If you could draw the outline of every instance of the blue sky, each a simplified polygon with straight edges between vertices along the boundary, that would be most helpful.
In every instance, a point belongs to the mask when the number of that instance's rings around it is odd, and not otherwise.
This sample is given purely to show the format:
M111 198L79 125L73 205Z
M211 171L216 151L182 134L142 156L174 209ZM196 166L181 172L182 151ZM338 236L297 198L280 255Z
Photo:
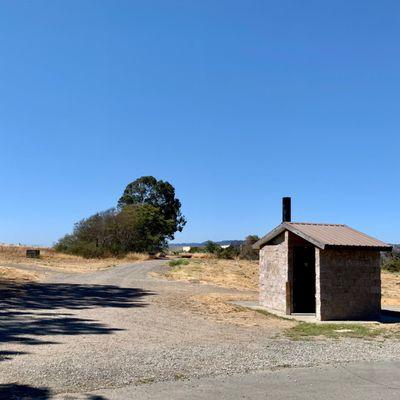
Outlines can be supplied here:
M184 231L176 236L177 241L237 239L251 233L264 234L280 222L281 196L293 196L293 220L340 223L346 223L388 242L400 242L398 231L400 212L399 160L400 96L400 3L396 1L204 1L3 1L0 5L0 127L1 150L0 167L0 242L51 244L71 229L77 220L115 205L126 184L145 174L169 181L175 186L188 222Z

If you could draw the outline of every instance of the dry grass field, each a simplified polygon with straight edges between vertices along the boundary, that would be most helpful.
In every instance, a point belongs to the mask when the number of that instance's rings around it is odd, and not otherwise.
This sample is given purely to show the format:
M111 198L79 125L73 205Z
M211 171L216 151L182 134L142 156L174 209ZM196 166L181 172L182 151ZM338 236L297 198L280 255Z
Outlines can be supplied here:
M400 274L396 273L382 272L381 278L382 280L382 303L383 305L400 307Z
M192 281L207 283L225 287L246 290L258 290L258 261L229 260L207 259L191 259L188 265L178 265L163 273L167 279ZM382 271L382 304L390 306L400 306L400 274L390 273Z
M209 259L191 259L188 265L178 265L165 272L164 275L167 279L193 281L206 283L210 283L215 285L242 290L258 290L258 261L230 260L224 260L208 258Z
M148 255L137 253L129 253L125 258L90 259L56 252L52 249L43 247L39 248L41 254L40 258L26 258L26 250L34 247L16 246L0 246L0 267L8 267L23 265L36 265L41 267L60 270L70 272L89 272L107 268L119 264L142 261L149 259ZM5 269L3 268L4 278L6 273L11 276L14 273L12 268Z
M29 271L23 271L13 268L0 266L0 284L5 281L9 282L10 281L20 282L36 280L38 278L37 274L34 273Z

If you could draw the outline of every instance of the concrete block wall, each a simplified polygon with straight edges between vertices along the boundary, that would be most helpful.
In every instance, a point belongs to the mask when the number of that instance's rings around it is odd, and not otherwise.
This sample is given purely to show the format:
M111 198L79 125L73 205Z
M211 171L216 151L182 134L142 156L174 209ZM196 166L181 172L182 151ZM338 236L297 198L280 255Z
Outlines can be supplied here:
M286 313L286 283L288 280L288 236L289 232L286 231L277 237L267 245L260 250L260 305Z
M376 317L380 313L381 303L380 257L380 251L345 249L331 249L321 250L316 248L316 318L322 320L368 319Z

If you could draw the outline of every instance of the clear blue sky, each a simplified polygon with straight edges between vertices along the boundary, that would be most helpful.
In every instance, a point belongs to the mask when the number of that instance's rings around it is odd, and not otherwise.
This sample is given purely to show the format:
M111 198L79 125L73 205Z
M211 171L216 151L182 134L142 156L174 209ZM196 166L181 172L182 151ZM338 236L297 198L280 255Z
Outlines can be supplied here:
M145 174L169 181L175 186L188 222L183 232L175 237L178 242L242 238L249 233L264 234L280 222L282 195L293 196L293 220L346 223L388 242L399 242L400 192L399 180L400 108L400 3L396 1L349 0L323 1L220 1L110 1L23 1L3 0L0 4L0 122L1 147L0 170L0 242L50 244L71 230L75 221L115 205L126 184Z

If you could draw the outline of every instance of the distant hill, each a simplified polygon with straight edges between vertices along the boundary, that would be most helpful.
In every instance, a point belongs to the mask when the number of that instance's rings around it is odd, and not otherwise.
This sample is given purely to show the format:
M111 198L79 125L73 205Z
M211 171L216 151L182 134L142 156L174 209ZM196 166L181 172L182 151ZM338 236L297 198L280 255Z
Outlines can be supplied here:
M195 247L203 247L206 245L207 241L203 241L205 242L196 242L176 243L169 243L169 248L174 248L186 246ZM240 246L244 241L242 240L222 240L224 241L220 241L214 242L221 246L224 245Z

